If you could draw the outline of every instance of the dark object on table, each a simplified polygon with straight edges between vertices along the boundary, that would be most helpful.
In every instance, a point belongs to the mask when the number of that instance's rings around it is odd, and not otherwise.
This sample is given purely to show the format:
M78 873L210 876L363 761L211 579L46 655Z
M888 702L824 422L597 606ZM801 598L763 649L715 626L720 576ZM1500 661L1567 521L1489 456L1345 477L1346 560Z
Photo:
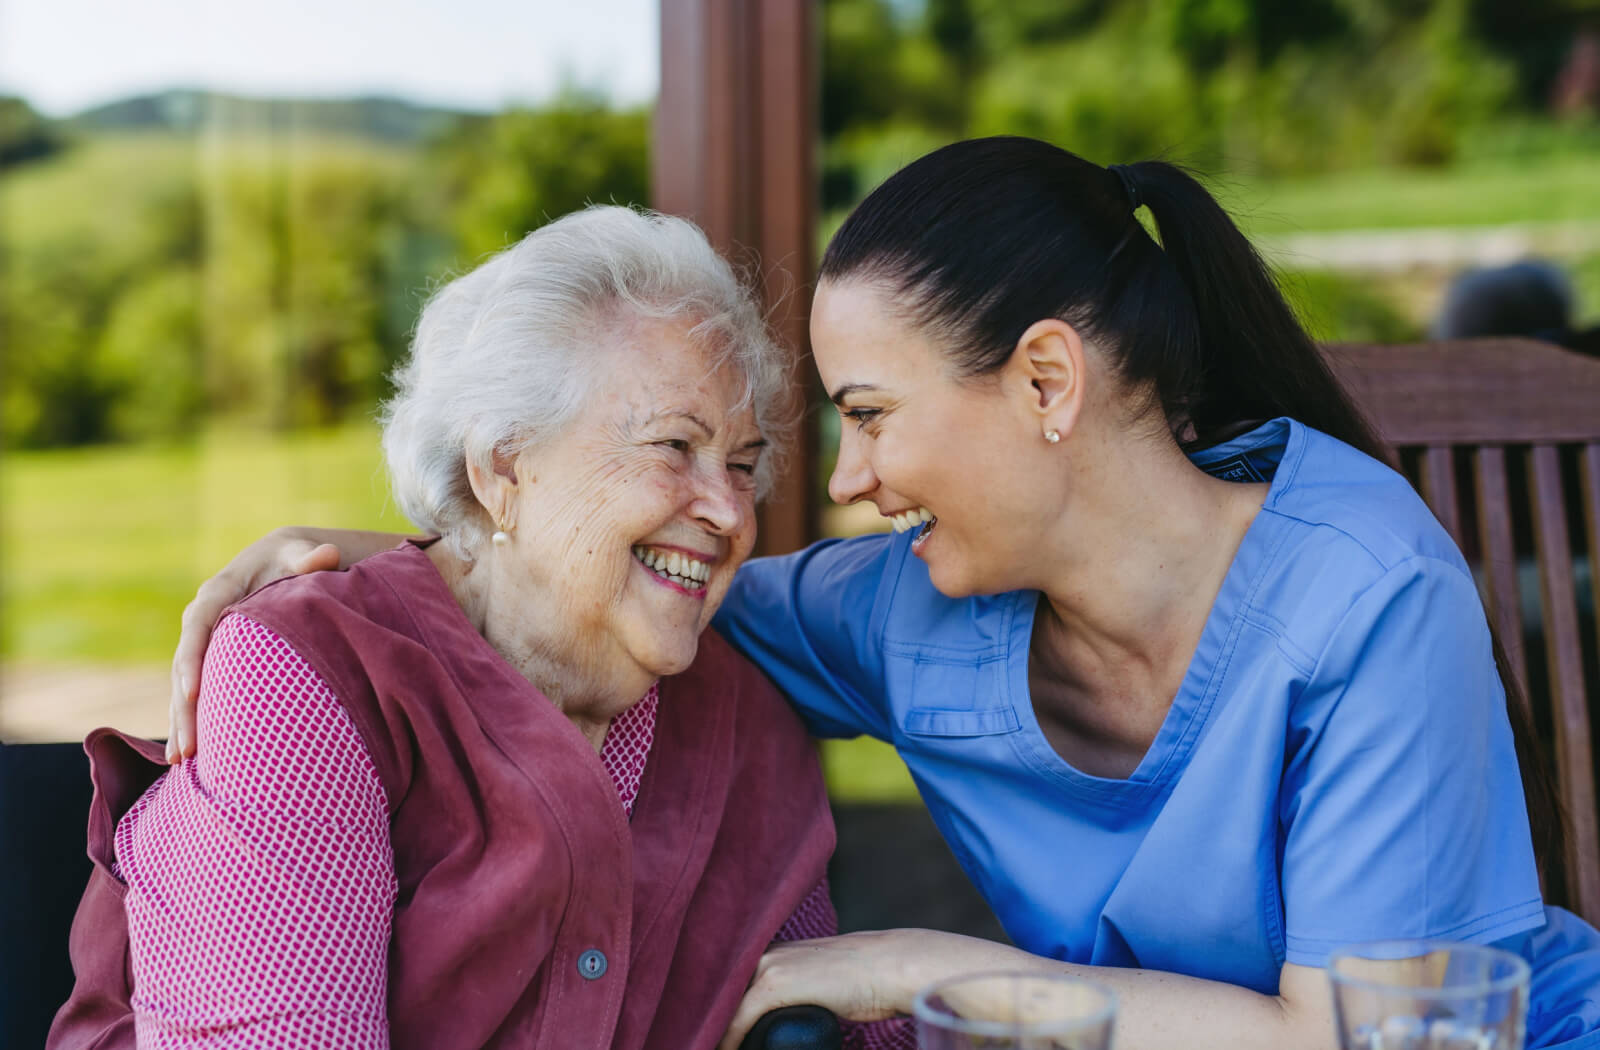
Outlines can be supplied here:
M797 1005L773 1010L764 1015L751 1030L741 1044L741 1050L840 1050L842 1043L841 1029L835 1016L823 1007L811 1005Z
M0 745L0 845L4 859L0 864L0 1047L42 1047L54 1014L72 991L73 975L68 955L68 931L91 870L84 843L91 790L86 757L80 743Z
M1520 336L1537 339L1593 355L1600 355L1600 328L1574 329L1575 298L1569 278L1559 266L1543 260L1526 260L1503 266L1469 270L1454 280L1430 332L1431 339L1446 340L1500 336Z

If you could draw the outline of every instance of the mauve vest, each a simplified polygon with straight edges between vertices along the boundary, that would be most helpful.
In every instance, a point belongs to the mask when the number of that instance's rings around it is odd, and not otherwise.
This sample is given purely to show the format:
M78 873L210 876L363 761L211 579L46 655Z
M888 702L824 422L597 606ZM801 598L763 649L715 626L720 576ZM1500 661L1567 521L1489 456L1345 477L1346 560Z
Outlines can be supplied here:
M663 680L653 746L630 824L596 752L571 723L476 634L423 550L411 543L342 571L281 580L234 607L279 633L322 674L348 711L372 756L386 792L399 888L389 952L388 1014L393 1047L426 1050L491 1047L567 1050L711 1050L724 1032L762 952L789 915L821 879L835 839L814 750L797 718L762 674L709 629L688 672ZM160 747L99 729L86 740L96 784L88 831L95 868L72 929L71 950L78 983L51 1030L50 1048L133 1047L124 890L109 870L115 822L164 769ZM601 951L608 965L598 978L580 973L580 957Z

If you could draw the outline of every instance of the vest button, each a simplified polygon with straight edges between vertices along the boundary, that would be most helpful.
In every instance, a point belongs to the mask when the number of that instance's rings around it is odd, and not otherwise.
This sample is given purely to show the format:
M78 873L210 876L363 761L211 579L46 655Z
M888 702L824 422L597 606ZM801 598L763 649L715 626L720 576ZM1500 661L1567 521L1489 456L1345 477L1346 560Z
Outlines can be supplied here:
M577 964L580 975L586 979L591 980L597 979L604 975L608 966L606 957L600 950L590 949L583 952L580 956Z

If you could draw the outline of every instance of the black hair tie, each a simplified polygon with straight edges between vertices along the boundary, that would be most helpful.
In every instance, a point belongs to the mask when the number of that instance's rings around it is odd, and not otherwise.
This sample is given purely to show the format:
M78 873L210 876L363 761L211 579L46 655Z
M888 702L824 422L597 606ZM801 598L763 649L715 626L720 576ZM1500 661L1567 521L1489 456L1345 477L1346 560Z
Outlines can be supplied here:
M1133 174L1128 167L1120 164L1108 165L1107 170L1115 175L1119 180L1130 203L1132 211L1137 211L1143 203Z

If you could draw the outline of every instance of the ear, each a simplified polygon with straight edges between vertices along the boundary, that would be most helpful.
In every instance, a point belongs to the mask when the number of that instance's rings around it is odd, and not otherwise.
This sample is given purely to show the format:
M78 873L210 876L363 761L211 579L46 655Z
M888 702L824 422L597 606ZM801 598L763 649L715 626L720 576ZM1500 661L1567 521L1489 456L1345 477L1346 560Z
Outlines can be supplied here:
M469 483L476 499L496 527L514 529L518 486L517 459L501 449L494 449L489 456L490 464L484 464L481 457L470 454L465 458Z
M1057 319L1046 319L1034 323L1022 335L1006 368L1016 387L1027 400L1027 410L1042 435L1047 430L1057 431L1063 436L1070 434L1081 412L1085 394L1085 353L1082 338L1073 326Z

